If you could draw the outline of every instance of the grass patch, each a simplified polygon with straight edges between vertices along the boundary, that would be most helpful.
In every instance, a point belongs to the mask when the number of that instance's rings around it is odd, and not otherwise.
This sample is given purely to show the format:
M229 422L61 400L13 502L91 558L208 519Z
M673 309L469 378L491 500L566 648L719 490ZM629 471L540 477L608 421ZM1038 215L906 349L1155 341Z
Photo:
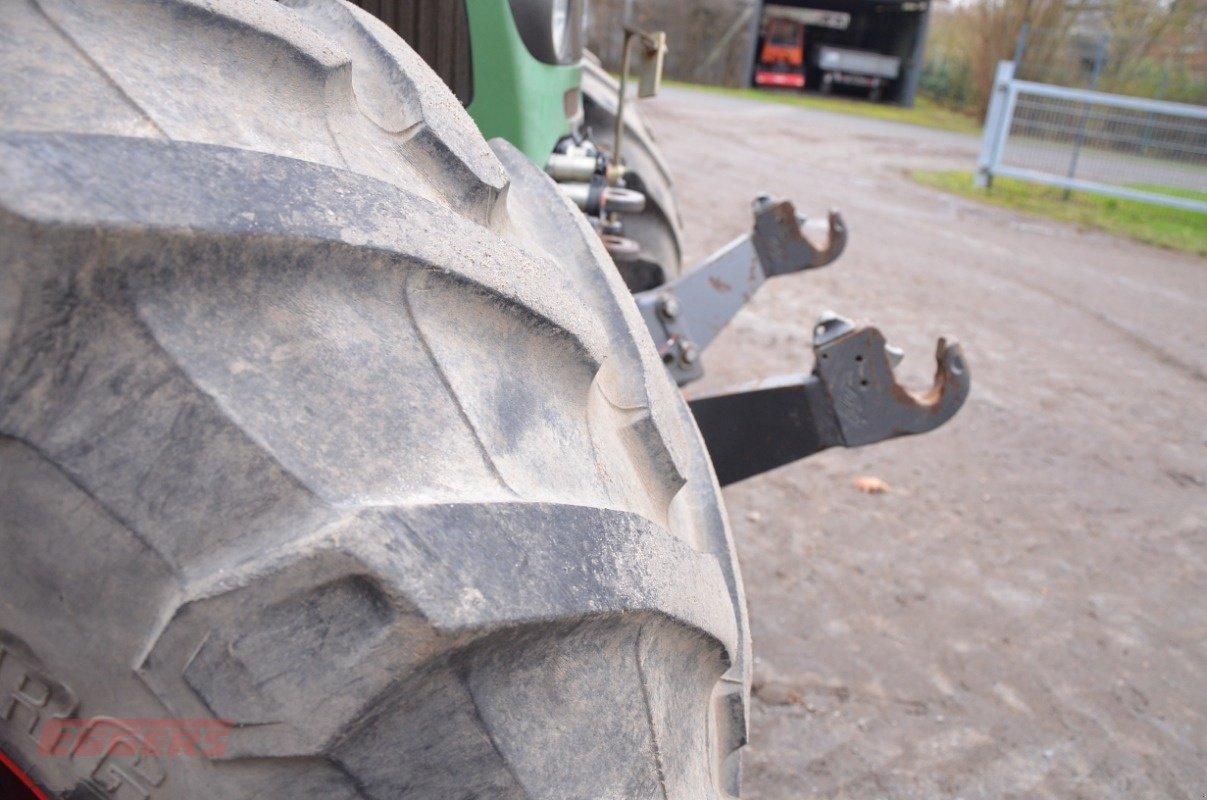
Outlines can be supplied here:
M664 81L666 85L727 96L884 120L979 136L981 132L981 125L973 118L940 106L925 98L918 98L915 107L911 109L859 100L793 92L758 89L744 89L710 86L672 81Z
M1063 189L1006 178L994 178L992 191L974 188L972 173L963 171L946 171L936 172L914 171L909 176L921 184L965 197L1022 212L1089 227L1124 236L1146 243L1207 257L1207 214L1076 191L1067 202L1063 200ZM1137 187L1144 189L1207 202L1207 192L1163 187Z

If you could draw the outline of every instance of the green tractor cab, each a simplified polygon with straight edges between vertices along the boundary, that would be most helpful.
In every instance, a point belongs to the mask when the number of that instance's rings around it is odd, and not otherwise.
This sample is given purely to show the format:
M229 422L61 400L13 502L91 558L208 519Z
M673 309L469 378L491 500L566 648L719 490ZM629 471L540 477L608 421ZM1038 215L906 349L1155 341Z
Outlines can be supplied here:
M469 22L474 91L467 109L486 138L504 137L539 166L544 166L560 141L570 135L582 118L582 0L470 0L466 3Z

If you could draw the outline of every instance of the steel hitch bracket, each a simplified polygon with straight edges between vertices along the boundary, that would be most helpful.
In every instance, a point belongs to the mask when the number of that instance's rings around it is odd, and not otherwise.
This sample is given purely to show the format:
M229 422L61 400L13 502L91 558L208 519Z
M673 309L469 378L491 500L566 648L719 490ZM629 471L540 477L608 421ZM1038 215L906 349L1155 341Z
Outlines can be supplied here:
M680 386L702 376L701 354L768 278L826 266L837 259L846 246L847 230L840 213L833 210L829 213L829 239L826 248L818 248L806 239L800 228L805 219L797 214L791 202L761 195L753 203L754 224L751 232L733 241L698 266L669 284L636 294L635 299L667 369Z
M897 437L928 432L950 420L962 406L970 390L970 373L959 344L939 339L936 352L937 367L933 387L919 394L897 384L893 369L902 357L897 349L888 347L878 328L825 313L814 328L813 346L815 361L812 375L767 380L745 390L693 399L688 401L710 454L722 487L835 446L856 447Z

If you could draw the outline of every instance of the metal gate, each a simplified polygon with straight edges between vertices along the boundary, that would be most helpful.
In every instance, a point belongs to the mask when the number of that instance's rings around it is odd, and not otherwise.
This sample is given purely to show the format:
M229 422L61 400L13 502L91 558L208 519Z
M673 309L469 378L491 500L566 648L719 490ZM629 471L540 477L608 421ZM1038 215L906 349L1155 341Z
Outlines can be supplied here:
M1207 213L1207 107L1073 89L1014 79L1014 62L999 63L975 180L977 187L987 187L1000 176Z

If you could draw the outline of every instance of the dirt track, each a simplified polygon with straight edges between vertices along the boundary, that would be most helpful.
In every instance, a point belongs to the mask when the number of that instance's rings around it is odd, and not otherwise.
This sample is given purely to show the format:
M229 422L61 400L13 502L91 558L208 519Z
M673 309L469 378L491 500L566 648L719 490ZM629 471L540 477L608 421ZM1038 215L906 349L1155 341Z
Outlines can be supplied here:
M918 387L929 381L935 337L950 333L963 342L973 373L973 395L957 420L940 432L854 451L832 451L725 490L746 580L758 667L745 784L750 798L1207 798L1207 261L974 204L913 185L901 172L907 168L971 168L979 142L955 134L677 91L642 105L672 165L683 201L690 260L698 260L748 225L747 202L760 190L794 198L799 209L820 219L829 204L844 209L852 244L834 267L772 283L707 353L708 376L697 391L766 375L810 369L810 325L823 308L873 320L908 356L898 372ZM864 474L886 480L890 493L862 495L851 482Z

